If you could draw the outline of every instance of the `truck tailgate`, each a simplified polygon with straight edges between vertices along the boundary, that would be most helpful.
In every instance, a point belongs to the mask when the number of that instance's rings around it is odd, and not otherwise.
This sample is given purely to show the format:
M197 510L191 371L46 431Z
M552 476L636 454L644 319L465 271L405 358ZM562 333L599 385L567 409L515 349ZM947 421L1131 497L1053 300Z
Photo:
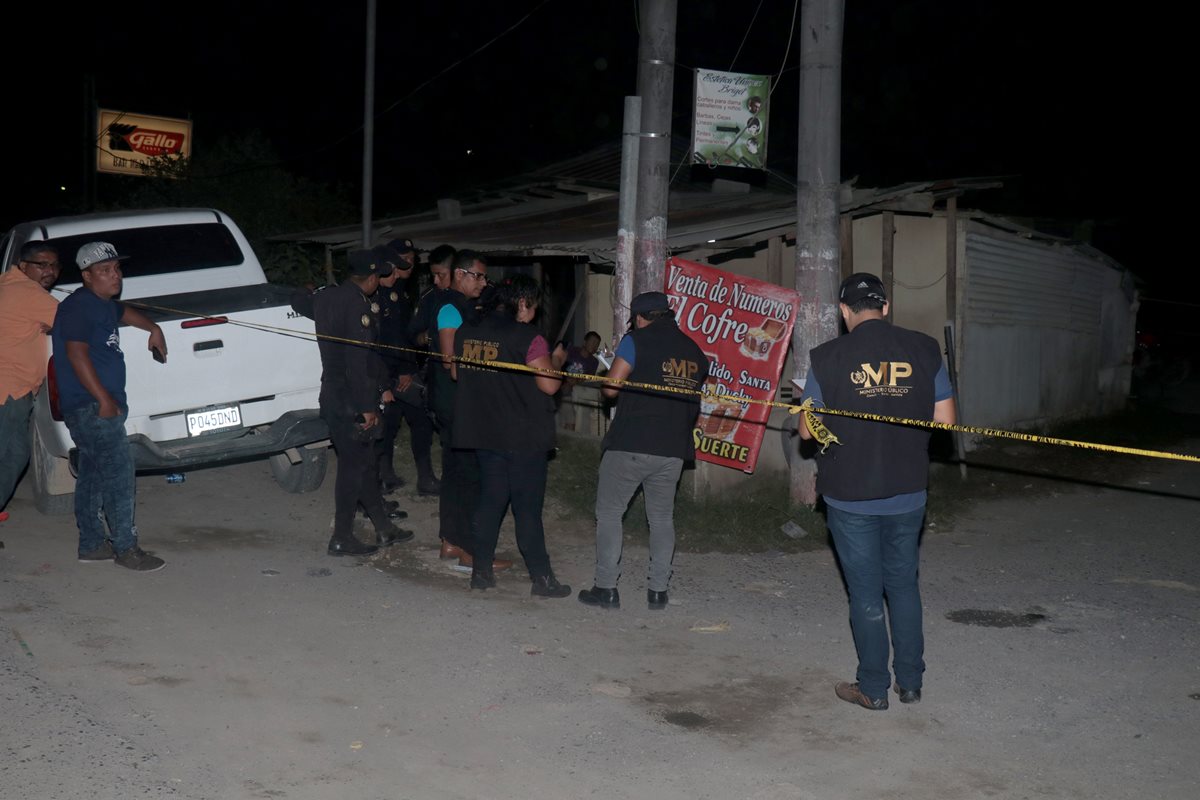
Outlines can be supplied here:
M162 327L169 351L165 365L156 361L147 350L147 333L128 326L121 328L121 344L128 372L129 404L128 430L161 442L209 432L208 425L250 427L272 422L288 410L317 407L321 369L317 344L312 340L313 322L290 311L290 289L266 284L135 299L128 300ZM193 416L191 429L187 414L208 409L213 412L206 421ZM283 329L274 333L237 324L250 323Z

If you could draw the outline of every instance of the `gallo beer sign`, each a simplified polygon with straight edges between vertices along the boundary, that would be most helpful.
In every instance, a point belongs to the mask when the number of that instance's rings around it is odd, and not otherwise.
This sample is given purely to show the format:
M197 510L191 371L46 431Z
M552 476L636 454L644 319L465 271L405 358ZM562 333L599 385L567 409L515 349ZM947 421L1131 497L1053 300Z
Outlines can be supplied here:
M701 403L701 411L693 434L697 459L748 472L754 471L771 408L750 400L774 400L799 304L799 294L783 287L678 258L667 260L666 291L680 328L702 348L709 362L709 373Z
M97 171L110 174L145 175L143 167L159 156L190 158L192 129L192 121L102 109L98 111Z

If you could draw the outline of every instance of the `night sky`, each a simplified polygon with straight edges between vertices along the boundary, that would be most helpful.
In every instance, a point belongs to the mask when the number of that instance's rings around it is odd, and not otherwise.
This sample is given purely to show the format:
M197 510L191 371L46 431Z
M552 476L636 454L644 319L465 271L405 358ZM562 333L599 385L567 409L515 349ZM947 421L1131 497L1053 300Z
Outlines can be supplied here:
M885 3L848 0L846 9L843 86L843 177L866 187L953 176L1005 175L1006 190L967 196L962 205L1072 225L1092 219L1095 243L1158 287L1175 271L1158 251L1167 237L1153 231L1146 195L1168 146L1156 100L1168 34L1149 47L1128 18L1098 17L1093 4L924 0ZM100 107L194 119L196 148L256 129L270 140L290 171L341 187L356 204L360 189L365 1L269 3L212 1L185 6L123 1L78 13L42 9L9 30L6 66L10 120L3 128L11 175L0 211L0 226L70 208L81 199L84 75L94 74ZM637 38L635 0L528 0L379 2L377 75L376 214L431 207L437 197L588 149L619 137L623 96L635 92ZM794 174L799 41L783 63L794 6L793 0L679 0L674 132L687 135L695 67L781 75L772 98L770 166ZM469 55L528 14L528 19L475 55ZM733 60L757 6L760 10L740 55ZM468 55L466 60L415 92L419 86ZM1191 268L1174 278L1195 284Z

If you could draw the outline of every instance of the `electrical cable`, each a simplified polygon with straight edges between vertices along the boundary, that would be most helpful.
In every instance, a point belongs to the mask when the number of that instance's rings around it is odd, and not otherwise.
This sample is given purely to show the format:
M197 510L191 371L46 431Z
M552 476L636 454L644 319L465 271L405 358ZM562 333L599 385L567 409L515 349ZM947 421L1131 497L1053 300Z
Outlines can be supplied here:
M780 70L773 80L771 89L768 95L769 99L778 85L778 81L785 69L787 59L790 54L790 48L794 37L796 16L799 4L799 0L795 0L792 21L790 27L788 43L781 65Z

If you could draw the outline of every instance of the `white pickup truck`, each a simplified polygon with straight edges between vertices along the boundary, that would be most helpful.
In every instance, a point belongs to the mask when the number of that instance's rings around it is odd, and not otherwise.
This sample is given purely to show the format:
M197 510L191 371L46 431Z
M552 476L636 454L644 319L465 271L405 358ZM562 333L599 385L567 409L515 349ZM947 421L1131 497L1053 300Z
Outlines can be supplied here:
M243 321L312 335L313 323L291 310L289 289L267 283L262 267L236 224L222 212L202 208L89 214L16 224L0 243L0 269L11 269L24 242L43 239L57 245L63 271L53 291L60 299L82 285L74 254L84 242L108 241L130 258L122 264L124 281L120 300L134 302L163 329L169 352L166 364L155 361L146 347L147 333L127 326L120 331L127 370L128 420L126 426L138 471L173 472L266 456L278 485L290 492L306 492L321 486L326 468L328 432L317 411L321 370L318 347L307 337L268 332L236 324ZM37 397L31 428L32 452L29 470L36 506L44 513L68 513L73 507L75 451L58 409L53 359L49 359L47 380Z

